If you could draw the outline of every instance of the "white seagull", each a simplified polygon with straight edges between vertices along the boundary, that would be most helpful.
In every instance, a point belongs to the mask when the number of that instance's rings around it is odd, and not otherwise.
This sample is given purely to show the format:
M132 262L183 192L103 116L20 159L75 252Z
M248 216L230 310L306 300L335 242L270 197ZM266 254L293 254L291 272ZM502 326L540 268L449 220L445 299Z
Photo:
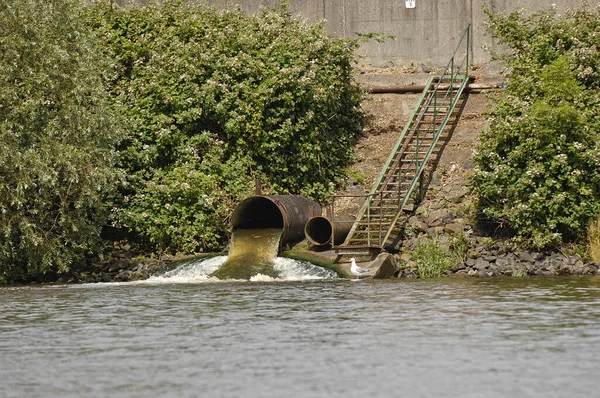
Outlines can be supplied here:
M360 277L368 273L370 271L368 270L358 266L354 258L351 258L351 268L350 270L352 274L358 277Z

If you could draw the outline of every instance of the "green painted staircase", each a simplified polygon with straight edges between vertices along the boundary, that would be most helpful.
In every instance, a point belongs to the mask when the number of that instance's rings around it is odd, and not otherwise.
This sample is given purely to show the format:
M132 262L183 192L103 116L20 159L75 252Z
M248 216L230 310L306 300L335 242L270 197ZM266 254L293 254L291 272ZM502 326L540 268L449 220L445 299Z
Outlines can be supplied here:
M366 197L365 203L359 212L345 241L341 244L333 247L338 255L351 254L366 254L386 250L395 250L400 228L399 221L404 208L412 196L417 195L417 201L422 198L423 174L428 161L437 148L439 139L468 83L469 45L470 26L465 30L456 50L443 73L429 79L416 107L399 138L370 193ZM455 63L458 51L464 47L465 51L459 63ZM333 204L340 196L332 197L331 217L335 217L335 208Z

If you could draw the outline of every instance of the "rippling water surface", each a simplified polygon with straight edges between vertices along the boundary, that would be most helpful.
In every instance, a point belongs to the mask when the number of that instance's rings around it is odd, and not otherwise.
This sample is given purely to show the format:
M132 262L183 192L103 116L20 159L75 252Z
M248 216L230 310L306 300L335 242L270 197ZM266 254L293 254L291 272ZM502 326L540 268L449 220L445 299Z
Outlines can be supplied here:
M287 281L219 282L188 275L187 279L180 273L142 283L0 287L0 397L449 397L597 397L600 359L600 280L596 277L579 278L467 279L368 281L353 282L324 275Z

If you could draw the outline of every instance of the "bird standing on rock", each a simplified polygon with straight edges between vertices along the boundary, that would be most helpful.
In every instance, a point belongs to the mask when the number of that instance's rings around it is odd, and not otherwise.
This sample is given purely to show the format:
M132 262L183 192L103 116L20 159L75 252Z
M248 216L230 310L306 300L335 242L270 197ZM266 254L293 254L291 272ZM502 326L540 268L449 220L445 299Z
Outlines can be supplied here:
M350 270L352 274L358 277L360 277L365 275L370 271L366 269L358 266L356 263L355 258L351 258L351 268Z

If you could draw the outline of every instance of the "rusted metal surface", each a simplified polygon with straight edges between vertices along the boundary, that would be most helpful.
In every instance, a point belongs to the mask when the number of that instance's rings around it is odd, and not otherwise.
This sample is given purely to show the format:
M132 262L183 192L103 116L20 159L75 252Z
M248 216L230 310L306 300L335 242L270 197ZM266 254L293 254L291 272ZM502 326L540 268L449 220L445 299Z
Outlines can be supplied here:
M256 195L248 198L239 203L234 210L232 215L231 222L232 230L241 229L253 229L280 228L283 230L281 240L281 244L291 243L300 241L305 238L304 231L304 227L308 221L310 212L316 216L321 216L321 208L318 203L302 196L296 195Z
M344 242L356 218L352 216L341 216L332 221L328 218L321 216L317 217L313 217L307 221L304 231L307 240L314 245L320 246L331 245L333 236L334 245L338 245Z
M426 87L426 85L399 85L395 86L367 86L366 89L367 92L373 94L382 94L405 93L421 93ZM503 83L498 83L488 84L472 83L468 84L465 88L467 91L471 91L475 92L487 90L497 90L503 88ZM448 89L444 85L440 85L440 89Z

